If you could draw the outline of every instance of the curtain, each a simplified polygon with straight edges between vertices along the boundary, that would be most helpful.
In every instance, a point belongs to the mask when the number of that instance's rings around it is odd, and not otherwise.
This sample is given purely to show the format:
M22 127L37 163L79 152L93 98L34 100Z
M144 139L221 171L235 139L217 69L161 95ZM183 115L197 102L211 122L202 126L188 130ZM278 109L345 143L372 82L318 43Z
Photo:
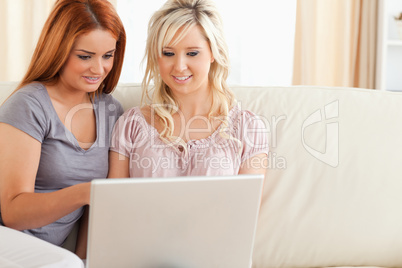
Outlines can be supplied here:
M1 39L0 46L0 50L3 54L3 59L0 63L0 81L17 81L21 79L27 68L41 30L49 12L55 0L2 0L0 3L0 33Z
M339 86L352 87L375 88L375 70L377 19L377 0L298 0L297 6L295 43L293 73L293 85L302 85Z
M21 80L27 69L41 31L44 24L56 0L0 0L0 50L3 56L0 62L0 81L17 81ZM111 0L112 4L116 5L116 0Z

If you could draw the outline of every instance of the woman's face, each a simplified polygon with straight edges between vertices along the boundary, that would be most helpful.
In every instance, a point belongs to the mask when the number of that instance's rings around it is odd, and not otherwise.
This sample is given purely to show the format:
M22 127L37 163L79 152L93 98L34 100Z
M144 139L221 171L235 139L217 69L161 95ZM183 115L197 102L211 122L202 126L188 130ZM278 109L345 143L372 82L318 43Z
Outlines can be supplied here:
M209 43L208 43L203 34L201 26L192 26L184 37L179 42L174 45L169 45L163 48L162 56L158 58L158 64L161 77L163 80L169 87L174 95L176 96L192 94L203 92L209 92L209 88L208 75L213 58ZM180 34L180 29L173 40Z
M66 89L74 91L92 92L96 91L102 82L109 73L113 66L113 58L116 47L116 40L109 31L97 29L92 31L87 34L78 37L74 45L64 66L60 72L60 84Z

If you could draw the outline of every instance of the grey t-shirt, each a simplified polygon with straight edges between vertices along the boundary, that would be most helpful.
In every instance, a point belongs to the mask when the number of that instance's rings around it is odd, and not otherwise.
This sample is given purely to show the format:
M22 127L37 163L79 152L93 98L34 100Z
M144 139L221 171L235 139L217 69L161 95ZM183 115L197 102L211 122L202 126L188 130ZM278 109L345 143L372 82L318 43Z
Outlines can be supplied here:
M6 123L19 129L41 142L41 155L35 183L35 192L41 193L55 191L76 184L90 181L95 178L106 178L108 171L108 155L111 132L116 121L123 112L121 104L110 95L102 94L94 98L93 107L96 118L96 142L87 150L82 149L73 134L63 125L55 111L45 86L39 83L32 83L14 93L0 108L0 122ZM62 245L68 235L72 229L74 224L81 216L83 212L83 207L52 223L38 229L24 230L25 232L57 245ZM0 214L0 224L2 224L1 213Z

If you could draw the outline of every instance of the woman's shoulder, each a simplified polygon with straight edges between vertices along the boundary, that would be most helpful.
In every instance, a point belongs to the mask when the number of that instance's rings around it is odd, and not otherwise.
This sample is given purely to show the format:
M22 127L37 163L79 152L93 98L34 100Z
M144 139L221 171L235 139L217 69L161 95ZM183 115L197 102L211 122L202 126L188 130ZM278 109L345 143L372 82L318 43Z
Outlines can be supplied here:
M123 115L125 117L143 117L141 111L141 107L137 106L133 106L135 107L132 107L126 110Z
M230 110L229 115L229 122L231 125L233 130L236 131L240 129L251 129L249 128L258 129L262 129L266 128L266 122L265 122L263 117L260 116L254 112L246 109L244 109L238 104L237 104Z
M46 95L47 93L45 85L41 83L37 82L33 82L33 83L28 84L15 91L10 97L17 98L21 98L25 99L24 96L29 97L28 100L31 98L38 99L43 99Z
M42 142L49 129L50 116L51 112L50 101L48 96L46 96L47 92L45 87L41 84L31 84L21 88L12 94L0 107L0 122L6 123L15 127L30 135L41 142Z
M147 115L144 115L142 111L142 107L136 106L131 108L130 108L124 112L120 119L120 120L124 120L126 123L131 125L134 124L141 126L147 125L146 116Z
M141 112L141 108L137 106L131 108L124 112L124 113L118 120L115 125L114 130L114 136L117 137L120 135L115 133L124 133L127 139L131 140L135 140L140 137L144 140L151 135L148 134L150 130L149 126Z
M25 110L30 109L38 110L38 109L42 110L44 105L45 107L49 103L48 98L47 92L45 87L43 84L34 82L35 83L28 84L13 92L5 102L0 107L14 110L15 109L21 109Z
M241 121L253 119L258 119L259 117L257 114L250 110L244 109L243 109L239 103L236 103L230 110L228 116L233 123L242 119Z
M138 107L138 111L147 122L150 122L152 117L152 111L150 106L148 105L144 105L146 106Z
M121 116L124 112L124 110L120 102L110 94L107 94L103 93L99 95L95 95L94 103L98 105L99 105L100 109L103 106L109 113L116 114L114 115Z

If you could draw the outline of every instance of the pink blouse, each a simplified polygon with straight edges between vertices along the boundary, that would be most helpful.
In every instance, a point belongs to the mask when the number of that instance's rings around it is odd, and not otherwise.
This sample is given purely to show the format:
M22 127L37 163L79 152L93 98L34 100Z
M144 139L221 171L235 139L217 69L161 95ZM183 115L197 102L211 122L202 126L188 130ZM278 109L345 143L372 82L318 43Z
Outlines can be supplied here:
M160 139L159 133L153 126L149 125L138 107L131 108L122 115L114 127L110 150L116 152L129 158L129 165L130 177L159 177L215 175L238 175L241 164L249 158L262 153L268 154L268 137L264 122L260 118L250 111L240 110L239 106L234 106L229 113L228 128L221 133L222 124L208 138L187 141L187 151L178 143L173 142L169 144Z

